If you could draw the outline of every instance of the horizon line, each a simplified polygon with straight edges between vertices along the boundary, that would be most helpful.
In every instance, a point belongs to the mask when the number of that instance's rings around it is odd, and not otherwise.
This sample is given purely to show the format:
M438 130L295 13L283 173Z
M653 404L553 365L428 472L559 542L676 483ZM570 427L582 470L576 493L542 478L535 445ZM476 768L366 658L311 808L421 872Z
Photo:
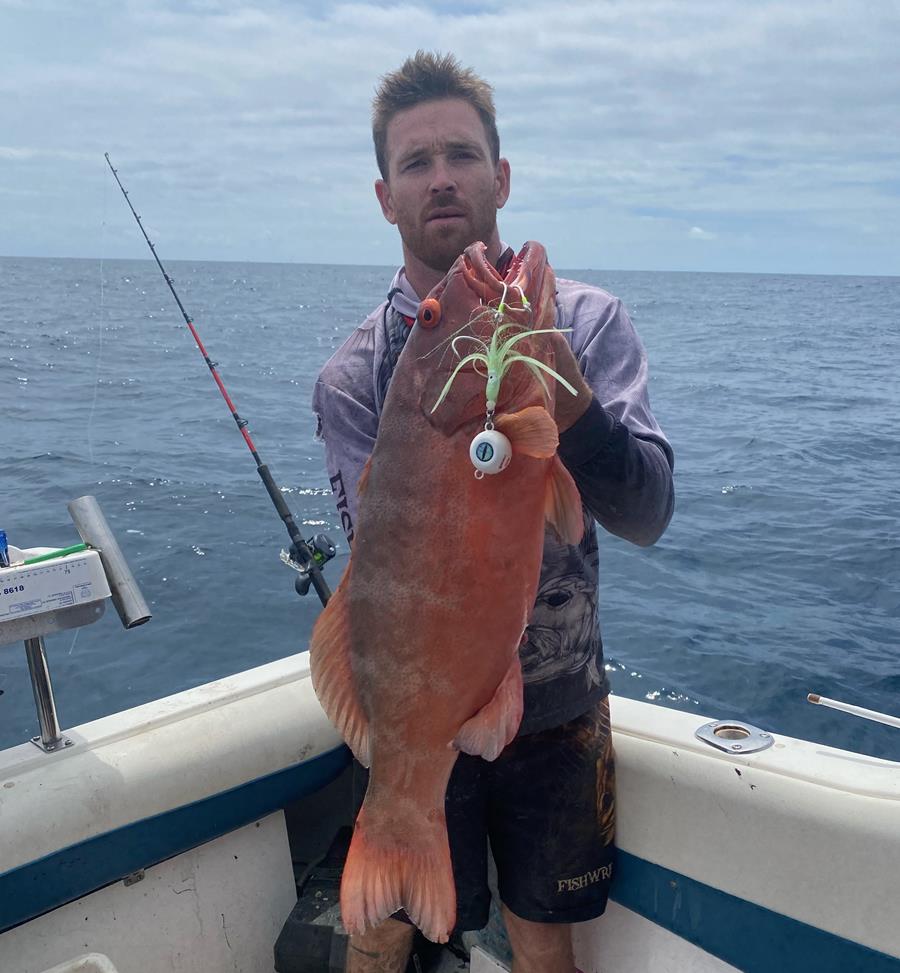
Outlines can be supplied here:
M703 274L759 276L808 277L841 277L883 279L900 279L900 274L862 273L841 272L726 270L692 270L676 269L567 267L562 265L555 265L557 272L618 273ZM383 269L391 273L396 272L397 264L309 261L233 259L181 258L166 257L166 263L201 263L244 264L279 266L346 267ZM155 265L153 257L123 257L9 254L0 254L0 260L74 260L100 262L148 262Z

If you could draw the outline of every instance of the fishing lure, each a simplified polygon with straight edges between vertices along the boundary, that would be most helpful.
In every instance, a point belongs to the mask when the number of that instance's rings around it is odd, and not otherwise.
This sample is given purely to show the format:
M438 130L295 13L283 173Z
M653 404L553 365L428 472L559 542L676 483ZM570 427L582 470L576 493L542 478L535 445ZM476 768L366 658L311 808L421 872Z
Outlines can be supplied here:
M540 360L520 353L516 347L519 342L530 337L555 331L566 333L572 329L525 329L513 322L502 323L508 306L506 302L507 287L504 283L504 292L495 311L491 312L497 326L492 333L489 342L472 335L457 335L451 342L451 347L460 360L449 377L431 411L435 412L448 395L456 377L463 368L471 363L477 372L486 378L486 418L484 428L473 440L470 446L470 458L476 470L475 476L480 479L486 474L492 475L503 471L511 460L512 448L509 439L494 427L493 419L503 379L514 362L521 362L535 375L549 400L549 390L543 373L548 374L573 395L578 395L577 390L555 370ZM475 342L477 350L462 356L456 342L465 341ZM519 288L522 301L521 310L530 310L530 303Z

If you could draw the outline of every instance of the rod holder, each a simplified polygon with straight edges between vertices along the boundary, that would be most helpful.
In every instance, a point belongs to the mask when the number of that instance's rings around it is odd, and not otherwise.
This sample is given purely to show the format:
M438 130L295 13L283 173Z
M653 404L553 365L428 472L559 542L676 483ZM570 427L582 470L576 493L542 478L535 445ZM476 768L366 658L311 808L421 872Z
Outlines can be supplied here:
M41 735L31 738L32 742L46 752L53 752L73 744L69 738L62 736L57 716L46 655L42 637L25 639L26 654L38 716Z
M109 585L113 603L125 628L130 629L149 621L152 616L114 536L95 498L91 496L83 496L68 503L67 507L74 524L83 541L99 553Z

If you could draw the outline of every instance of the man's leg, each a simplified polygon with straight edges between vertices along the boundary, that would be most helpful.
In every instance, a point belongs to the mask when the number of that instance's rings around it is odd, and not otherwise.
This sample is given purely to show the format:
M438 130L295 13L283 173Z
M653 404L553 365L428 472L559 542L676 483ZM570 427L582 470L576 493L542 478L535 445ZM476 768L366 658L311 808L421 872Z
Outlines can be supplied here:
M512 952L514 973L575 973L570 923L590 920L603 913L614 868L615 786L608 703L605 699L586 714L559 727L518 738L495 760L491 785L490 838L498 870L499 891Z
M369 929L361 935L354 935L350 937L347 954L348 958L347 973L404 973L412 951L415 927L399 920L388 918L378 926Z
M512 973L575 973L574 957L570 924L540 923L523 919L515 915L504 905L502 911L513 956Z

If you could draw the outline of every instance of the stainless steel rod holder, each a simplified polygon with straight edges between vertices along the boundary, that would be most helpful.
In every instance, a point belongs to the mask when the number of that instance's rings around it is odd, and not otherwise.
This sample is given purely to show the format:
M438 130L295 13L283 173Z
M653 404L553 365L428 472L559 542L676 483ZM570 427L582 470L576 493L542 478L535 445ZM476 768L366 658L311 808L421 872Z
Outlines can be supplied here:
M70 502L67 506L71 517L83 541L99 553L110 589L114 605L126 630L135 627L149 620L152 616L148 607L109 526L106 521L95 498L91 496L85 496Z
M71 740L62 736L58 721L44 645L42 637L25 639L26 654L40 727L40 736L32 737L32 742L46 752L54 752L72 744Z

